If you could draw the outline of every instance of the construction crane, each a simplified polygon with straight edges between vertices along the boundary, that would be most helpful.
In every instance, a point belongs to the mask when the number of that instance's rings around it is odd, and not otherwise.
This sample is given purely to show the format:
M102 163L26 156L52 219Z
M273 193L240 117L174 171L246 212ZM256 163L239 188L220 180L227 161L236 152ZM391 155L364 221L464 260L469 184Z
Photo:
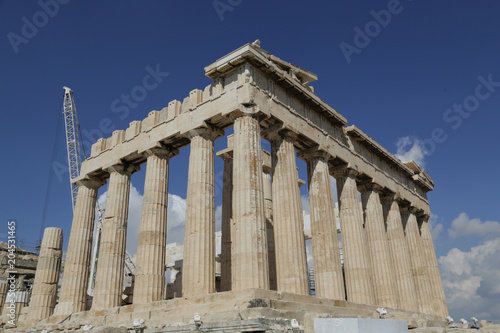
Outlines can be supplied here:
M63 112L65 124L66 140L69 173L70 177L71 196L73 213L75 208L78 189L77 185L73 184L73 180L79 176L82 162L86 157L84 146L82 141L80 129L72 90L64 85L64 91ZM87 292L89 296L93 296L95 281L95 277L99 252L100 242L104 216L104 209L101 209L97 200L96 205L96 209L98 216L94 234L95 235L91 259L89 286ZM125 268L124 275L133 276L135 271L135 264L131 258L130 254L126 250L125 257Z
M79 176L81 164L85 157L84 148L81 142L82 142L79 129L79 125L73 96L73 92L69 87L63 87L64 91L63 114L64 115L66 139L67 155L69 170L72 205L73 213L75 208L78 189L77 185L72 183L74 179Z

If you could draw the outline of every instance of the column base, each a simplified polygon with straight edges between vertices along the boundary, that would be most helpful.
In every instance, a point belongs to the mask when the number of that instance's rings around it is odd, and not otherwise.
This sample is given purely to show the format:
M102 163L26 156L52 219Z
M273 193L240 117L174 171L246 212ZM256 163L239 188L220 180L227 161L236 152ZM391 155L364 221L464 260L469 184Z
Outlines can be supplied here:
M74 307L74 302L69 301L67 302L62 302L57 304L54 310L54 315L67 315L71 314Z

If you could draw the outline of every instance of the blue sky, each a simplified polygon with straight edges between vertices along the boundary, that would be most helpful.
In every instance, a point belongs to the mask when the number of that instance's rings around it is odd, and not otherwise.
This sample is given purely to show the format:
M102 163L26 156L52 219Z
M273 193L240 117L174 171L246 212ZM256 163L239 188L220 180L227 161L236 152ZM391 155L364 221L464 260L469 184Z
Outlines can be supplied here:
M500 162L498 131L500 96L500 19L500 3L492 1L357 1L353 2L220 0L216 1L62 1L34 1L0 1L0 83L2 175L0 239L5 239L9 219L17 220L17 237L28 247L39 239L49 177L52 172L44 226L63 227L66 247L72 217L63 131L57 131L64 84L73 89L84 141L96 141L101 135L110 136L113 129L125 129L131 121L144 119L150 110L159 110L175 99L182 100L194 88L202 89L211 82L204 75L203 68L222 56L244 44L259 38L264 49L281 58L316 73L320 79L313 84L316 94L400 159L415 159L427 169L436 184L435 190L429 193L434 238L452 316L500 321L500 220L498 205L500 183L494 171ZM183 208L186 191L188 147L171 161L170 178L169 241L182 241ZM127 106L121 99L143 84L144 76L155 70L162 73L153 89ZM132 218L138 219L145 167L132 177ZM305 163L298 161L300 177L306 179ZM216 140L216 150L224 149L225 139ZM216 169L221 170L223 161L216 158ZM305 185L301 194L307 198ZM216 204L221 202L219 189Z

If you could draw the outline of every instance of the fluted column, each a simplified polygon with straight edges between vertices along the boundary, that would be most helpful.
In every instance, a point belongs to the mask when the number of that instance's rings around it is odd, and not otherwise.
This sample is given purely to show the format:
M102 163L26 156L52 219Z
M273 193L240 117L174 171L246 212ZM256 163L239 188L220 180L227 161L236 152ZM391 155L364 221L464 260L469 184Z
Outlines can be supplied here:
M307 162L309 201L311 223L312 245L314 265L314 275L316 296L340 300L345 300L345 294L339 244L335 219L334 204L331 192L328 163L330 155L320 150L315 149L299 152L298 156Z
M29 311L27 317L28 321L37 321L49 317L53 313L56 301L59 277L61 265L62 254L63 236L62 229L58 228L46 228L44 234L39 254L35 278L29 306Z
M224 134L222 131L211 127L206 127L190 131L189 136L191 140L188 176L188 183L186 205L186 213L182 286L182 296L187 297L210 294L215 292L215 215L214 160L214 140Z
M7 281L0 281L0 313L3 313L3 306L5 305L5 301L8 291L9 287L7 283Z
M227 291L231 290L231 248L232 244L231 237L232 203L233 187L233 167L232 150L230 154L222 154L218 155L224 160L222 199L221 234L221 283L220 287L221 291Z
M389 307L394 309L399 308L399 296L395 287L396 282L393 264L390 254L388 240L386 232L382 206L379 193L382 187L372 182L361 187L361 195L364 213L367 248L371 264L375 299L375 304Z
M124 262L125 258L128 212L129 205L130 179L132 173L138 170L138 167L132 165L120 164L109 167L110 177L106 202L105 215L103 223L95 281L94 295L92 305L92 310L101 310L122 305L122 295L124 272Z
M303 228L303 219L301 207L300 192L298 185L298 176L295 157L294 142L298 135L290 131L286 130L269 136L272 150L271 154L273 173L272 193L273 199L273 213L275 244L277 277L277 285L278 291L288 292L305 295L309 294L307 266Z
M242 290L251 288L269 289L269 275L266 228L262 172L262 153L259 121L251 114L243 114L235 119L234 126L233 192L232 252L231 257L232 279L232 290Z
M171 150L164 148L156 148L147 151L147 166L145 180L137 254L136 267L135 272L134 295L133 300L134 304L141 304L158 301L164 299L165 281L165 252L167 232L168 179L169 159L178 154L178 150Z
M386 224L388 242L395 273L396 285L398 291L400 303L400 308L408 311L419 312L419 307L415 284L412 269L408 245L406 241L403 226L400 210L396 195L387 195L384 199L385 206Z
M266 222L266 230L268 251L269 273L269 289L273 290L277 290L276 264L275 243L273 215L272 187L271 170L271 165L269 160L269 166L264 158L263 177L264 199L265 214ZM269 152L263 150L264 156L270 159Z
M426 264L426 272L430 283L432 303L431 303L434 313L442 317L448 316L448 310L437 260L427 216L424 216L420 221L420 227L421 241L423 249L424 261Z
M86 310L86 299L89 276L90 262L95 215L95 208L98 188L103 184L101 181L91 180L83 180L78 183L79 188L76 202L66 256L65 266L59 298L59 302L55 310L55 314L67 314Z
M346 283L347 300L351 302L367 304L375 304L370 265L368 261L368 254L363 227L363 215L361 206L359 201L355 176L357 175L357 171L350 168L338 168L334 173L336 180L338 196L342 243L344 263L344 271Z
M402 210L403 223L405 227L405 237L408 244L413 275L415 283L420 312L430 314L434 314L431 305L430 307L431 297L430 282L426 273L426 267L422 244L420 238L420 234L416 214L417 209L412 206L408 210L405 206Z

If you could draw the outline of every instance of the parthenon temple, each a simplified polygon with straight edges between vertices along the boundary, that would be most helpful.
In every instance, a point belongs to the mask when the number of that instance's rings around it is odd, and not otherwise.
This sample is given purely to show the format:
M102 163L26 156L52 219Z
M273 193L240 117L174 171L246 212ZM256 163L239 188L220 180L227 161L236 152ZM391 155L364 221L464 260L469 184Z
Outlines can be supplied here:
M195 89L182 101L175 100L159 111L151 111L144 120L131 122L127 130L115 130L111 137L99 139L92 147L91 156L83 162L80 176L74 181L79 187L58 302L51 316L42 320L45 325L56 325L72 314L62 325L128 323L141 318L147 327L163 327L166 333L171 325L189 325L195 313L199 313L204 324L231 323L239 321L241 325L262 325L296 319L307 332L313 319L341 317L379 318L378 308L387 310L386 318L407 320L414 328L442 324L448 312L429 225L430 209L426 193L435 187L431 177L414 162L402 162L316 95L310 84L318 79L316 75L264 51L257 41L241 47L205 67L205 75L214 81L203 90ZM165 300L165 265L169 164L175 162L179 149L190 144L181 295L171 300ZM131 175L141 167L146 169L132 305L122 305L122 293ZM306 162L316 296L310 296L301 198L296 157ZM98 188L108 183L108 192L92 303L87 306L87 292ZM214 160L223 158L221 274L220 289L216 289ZM214 143L231 126L234 132L224 150L215 152ZM330 176L336 180L340 233L337 229ZM263 151L262 140L270 142L270 152Z

